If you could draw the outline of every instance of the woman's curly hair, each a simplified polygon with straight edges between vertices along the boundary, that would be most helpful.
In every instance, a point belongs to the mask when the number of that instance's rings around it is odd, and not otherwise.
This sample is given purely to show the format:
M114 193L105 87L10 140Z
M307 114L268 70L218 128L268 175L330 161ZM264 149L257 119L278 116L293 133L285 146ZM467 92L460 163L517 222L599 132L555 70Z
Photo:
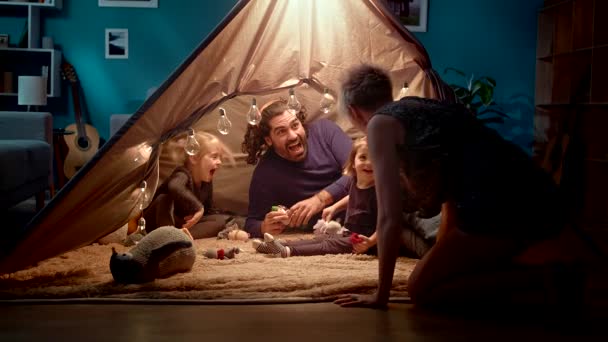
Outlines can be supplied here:
M249 125L245 134L244 139L241 145L242 152L247 154L246 162L249 164L254 165L258 162L261 156L267 151L269 147L266 143L264 138L270 135L270 130L269 121L273 118L283 113L288 110L287 101L288 100L281 99L268 102L262 109L261 114L261 119L258 125ZM296 116L303 124L306 118L306 110L304 105Z

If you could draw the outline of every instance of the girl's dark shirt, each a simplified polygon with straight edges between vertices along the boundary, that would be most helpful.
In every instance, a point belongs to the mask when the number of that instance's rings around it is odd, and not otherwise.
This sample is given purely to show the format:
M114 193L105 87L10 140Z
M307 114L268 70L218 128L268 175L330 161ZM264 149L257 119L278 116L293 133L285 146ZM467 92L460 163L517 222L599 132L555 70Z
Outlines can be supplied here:
M163 182L156 192L155 197L161 194L169 194L174 202L174 212L176 217L184 217L195 213L204 207L205 209L204 215L212 214L212 197L213 189L212 182L201 182L200 187L196 187L191 174L187 168L180 166L175 169L168 179Z
M377 209L377 205L375 187L361 189L356 186L356 182L352 178L350 187L348 204L346 212L346 217L344 226L351 232L360 234L369 237L376 231Z

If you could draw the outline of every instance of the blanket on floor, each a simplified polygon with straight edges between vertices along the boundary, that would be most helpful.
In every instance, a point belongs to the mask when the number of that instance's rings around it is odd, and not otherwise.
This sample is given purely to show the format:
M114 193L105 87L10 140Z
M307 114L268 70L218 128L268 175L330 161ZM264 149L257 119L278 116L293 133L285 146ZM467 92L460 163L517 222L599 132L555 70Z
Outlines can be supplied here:
M0 276L0 299L6 300L17 299L113 298L142 299L248 300L281 299L329 300L337 295L347 293L371 293L376 289L378 274L378 260L375 256L349 254L303 257L280 258L258 253L253 249L250 242L233 241L210 238L195 241L197 256L192 272L178 274L165 279L158 279L149 283L134 285L122 285L114 282L108 266L113 246L119 252L131 249L116 243L105 245L93 244L44 261L26 270ZM391 297L407 297L407 279L418 260L400 257L397 262ZM233 259L220 260L207 258L202 255L208 249L229 248L238 246L242 251ZM312 238L310 234L281 235L285 239Z

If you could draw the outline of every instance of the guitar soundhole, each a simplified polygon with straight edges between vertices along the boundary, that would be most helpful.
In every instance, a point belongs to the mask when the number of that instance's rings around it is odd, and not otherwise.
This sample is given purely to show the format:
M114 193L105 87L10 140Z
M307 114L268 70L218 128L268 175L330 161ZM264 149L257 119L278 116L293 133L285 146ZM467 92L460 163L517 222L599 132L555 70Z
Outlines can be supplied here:
M77 145L79 148L80 149L85 151L89 149L90 147L90 140L85 137L81 137L77 138Z

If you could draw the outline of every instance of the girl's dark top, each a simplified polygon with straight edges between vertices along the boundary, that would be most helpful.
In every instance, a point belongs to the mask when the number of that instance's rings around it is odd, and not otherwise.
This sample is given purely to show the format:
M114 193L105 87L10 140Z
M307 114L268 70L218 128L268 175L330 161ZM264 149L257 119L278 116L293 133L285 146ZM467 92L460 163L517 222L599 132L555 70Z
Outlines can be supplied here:
M401 122L405 130L405 146L396 146L401 159L404 175L418 174L433 163L439 161L441 168L444 200L451 200L455 205L458 228L467 233L514 237L530 241L547 238L559 232L562 227L557 188L551 178L519 147L505 140L494 130L484 125L460 105L447 105L434 100L412 97L407 97L380 108L376 114L392 116Z
M376 231L377 210L377 205L375 187L371 187L366 189L361 189L356 186L356 181L352 178L350 183L349 199L346 214L345 224L344 225L349 231L369 237Z
M179 217L183 217L194 214L204 206L205 210L204 215L212 214L212 197L213 189L212 182L201 182L201 186L196 188L190 172L187 168L181 166L176 168L166 181L157 190L155 197L161 194L169 194L174 202L174 216Z

